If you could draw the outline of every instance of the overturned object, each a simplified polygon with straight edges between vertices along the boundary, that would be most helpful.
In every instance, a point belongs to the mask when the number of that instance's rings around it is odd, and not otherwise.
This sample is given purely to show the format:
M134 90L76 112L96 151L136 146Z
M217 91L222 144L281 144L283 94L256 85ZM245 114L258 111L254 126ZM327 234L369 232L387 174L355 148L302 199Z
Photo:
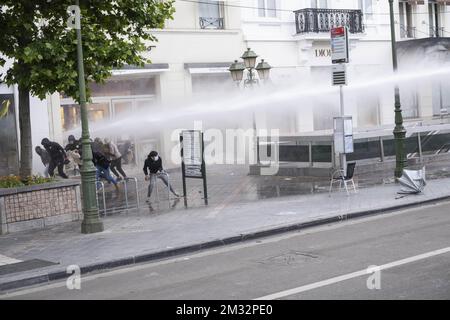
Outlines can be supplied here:
M399 183L403 186L398 193L401 194L416 194L421 193L426 185L425 172L425 167L421 168L423 169L417 170L410 170L404 169L402 176L398 179Z

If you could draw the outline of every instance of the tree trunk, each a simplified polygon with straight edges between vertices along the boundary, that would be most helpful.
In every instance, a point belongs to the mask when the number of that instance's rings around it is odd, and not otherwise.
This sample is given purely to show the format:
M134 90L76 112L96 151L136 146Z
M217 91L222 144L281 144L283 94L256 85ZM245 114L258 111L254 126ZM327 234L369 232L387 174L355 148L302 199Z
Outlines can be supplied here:
M19 117L20 139L20 166L19 173L22 178L32 175L32 142L31 131L30 108L30 93L28 88L24 88L19 85L18 92L19 90Z

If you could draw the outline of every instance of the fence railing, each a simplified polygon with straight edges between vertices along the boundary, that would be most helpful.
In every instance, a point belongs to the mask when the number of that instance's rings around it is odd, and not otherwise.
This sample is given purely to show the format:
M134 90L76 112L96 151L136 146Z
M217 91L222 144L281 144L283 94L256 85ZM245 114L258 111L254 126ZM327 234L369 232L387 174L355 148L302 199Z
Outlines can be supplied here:
M430 37L444 37L444 28L442 27L436 27L430 26L429 29Z
M106 216L108 212L115 211L127 210L132 209L139 209L140 205L139 196L139 191L137 178L126 177L128 178L120 181L120 184L123 185L123 191L124 195L125 203L124 205L120 204L114 204L108 208L108 202L106 196L105 188L105 184L101 181L97 181L97 205L99 209L99 213ZM128 181L133 182L134 187L132 192L135 197L135 202L130 204L130 196L129 192L131 191L128 185ZM101 200L101 205L99 204Z
M361 33L364 31L363 22L363 14L361 10L337 9L324 9L308 8L294 11L295 16L296 30L297 34L300 34L313 32L317 33L322 32L329 32L332 28L342 26L347 26L350 33Z
M416 27L412 27L408 26L400 25L400 37L403 38L416 38Z
M283 136L278 138L275 144L270 138L258 137L258 164L260 161L260 151L262 144L267 151L269 158L273 152L272 148L278 148L278 153L279 162L292 162L303 163L310 167L318 165L329 167L336 167L336 156L334 152L334 143L332 135L325 135L321 136ZM450 155L450 125L446 124L444 125L435 125L428 127L416 127L407 129L408 135L404 141L407 158L412 159L416 158L421 162L425 156L437 156L445 154ZM392 134L382 135L378 135L375 133L355 135L354 140L354 152L347 155L347 161L370 160L379 162L383 162L387 159L395 157L395 141Z
M200 17L199 20L200 28L203 29L224 29L224 19L222 18L202 17Z

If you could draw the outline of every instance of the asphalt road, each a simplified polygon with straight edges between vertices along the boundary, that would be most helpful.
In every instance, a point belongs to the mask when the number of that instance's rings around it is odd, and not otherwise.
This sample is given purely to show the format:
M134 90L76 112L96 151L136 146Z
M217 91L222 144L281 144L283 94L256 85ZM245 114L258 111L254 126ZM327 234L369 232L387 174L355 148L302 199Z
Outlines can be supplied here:
M277 299L450 299L450 202L425 206L419 208L338 223L212 250L168 260L82 276L80 290L68 290L65 281L15 292L0 298L25 299L253 299L258 298ZM381 267L380 272L368 272L368 267L374 265Z

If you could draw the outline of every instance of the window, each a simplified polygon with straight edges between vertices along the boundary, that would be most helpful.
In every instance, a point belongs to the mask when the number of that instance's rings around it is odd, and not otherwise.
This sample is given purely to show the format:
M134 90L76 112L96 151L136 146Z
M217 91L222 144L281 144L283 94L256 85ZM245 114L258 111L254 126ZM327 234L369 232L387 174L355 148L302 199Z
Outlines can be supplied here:
M399 2L400 24L400 37L403 38L415 38L415 27L413 27L412 22L412 5L407 2L401 1Z
M276 0L258 0L258 16L261 17L270 17L274 18L277 17L276 4Z
M430 37L437 37L442 36L442 29L440 26L440 22L439 13L440 13L439 9L439 5L434 1L429 1L428 8L429 27Z
M224 25L223 24L223 2L219 1L207 0L202 0L199 4L199 19L201 29L223 29Z
M372 0L359 0L359 9L362 10L363 13L367 20L368 19L372 19L373 15L373 11Z
M324 8L322 9L328 8L328 0L311 0L311 8Z

